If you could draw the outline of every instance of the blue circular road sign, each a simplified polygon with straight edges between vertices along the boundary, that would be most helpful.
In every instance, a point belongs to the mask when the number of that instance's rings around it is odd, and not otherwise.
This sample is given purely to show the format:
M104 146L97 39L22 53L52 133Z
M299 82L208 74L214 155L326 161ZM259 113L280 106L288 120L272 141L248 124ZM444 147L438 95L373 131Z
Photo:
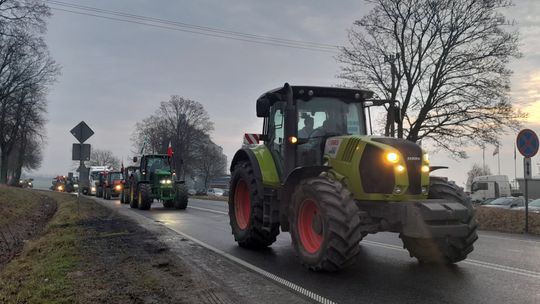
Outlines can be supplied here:
M524 129L519 132L516 143L519 151L525 158L529 158L534 157L537 153L539 149L539 141L538 137L535 132L529 129Z

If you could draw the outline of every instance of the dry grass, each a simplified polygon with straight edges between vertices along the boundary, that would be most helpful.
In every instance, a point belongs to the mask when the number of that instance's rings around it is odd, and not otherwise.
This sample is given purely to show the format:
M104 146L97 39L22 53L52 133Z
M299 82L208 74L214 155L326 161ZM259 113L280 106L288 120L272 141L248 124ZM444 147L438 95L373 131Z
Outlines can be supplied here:
M0 185L0 228L23 219L26 215L34 210L40 202L40 195L34 191L26 189L16 188Z
M523 233L525 225L525 212L520 210L512 210L495 208L481 207L477 207L477 219L479 223L479 228L483 230L487 230L504 232L515 233ZM529 214L529 232L535 234L540 234L540 213L530 213Z

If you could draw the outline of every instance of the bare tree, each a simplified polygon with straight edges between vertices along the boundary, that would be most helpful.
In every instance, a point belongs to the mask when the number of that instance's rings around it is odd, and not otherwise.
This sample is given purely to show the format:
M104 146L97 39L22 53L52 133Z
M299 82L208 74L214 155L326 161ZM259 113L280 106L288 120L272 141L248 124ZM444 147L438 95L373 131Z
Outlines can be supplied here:
M396 136L414 141L427 139L456 156L467 157L462 147L474 143L498 144L499 136L508 128L518 128L518 119L525 116L514 110L508 96L510 70L506 67L509 60L520 56L518 49L518 33L509 31L509 27L499 10L512 4L510 0L450 0L444 1L422 0L366 0L374 7L366 16L355 22L349 33L350 46L342 48L337 60L343 64L340 77L353 86L371 89L381 97L401 100L401 121L398 125ZM386 135L389 131L387 118Z
M44 122L42 115L46 109L45 95L47 86L54 82L59 72L59 68L49 54L46 46L41 39L23 33L16 37L0 35L0 183L5 183L7 179L7 164L8 158L18 140L25 132L40 133Z
M208 183L211 179L216 177L223 176L226 172L227 161L226 157L223 153L222 148L211 141L209 137L205 141L196 148L197 152L197 159L194 164L194 171L195 175L199 177L204 183L205 190L208 186Z
M0 183L6 183L8 171L12 172L16 178L20 177L21 171L30 155L26 155L29 145L39 142L43 142L45 136L43 128L45 122L46 102L45 98L48 86L54 82L59 72L59 67L51 57L42 37L46 30L45 19L50 16L50 11L42 1L32 0L0 0ZM16 162L8 162L14 153L18 155ZM35 156L41 155L33 151ZM35 162L38 166L40 161Z
M108 150L96 149L92 149L89 164L91 166L106 166L118 169L120 168L120 159L114 155L112 151Z
M174 164L176 171L180 173L183 178L187 175L191 175L194 170L194 164L198 156L195 148L205 142L207 135L213 128L213 123L211 122L208 114L202 105L198 102L183 98L177 95L172 95L169 101L161 103L159 108L155 114L136 124L135 130L132 139L137 153L139 153L144 146L145 153L166 153L169 142L171 143L174 153Z

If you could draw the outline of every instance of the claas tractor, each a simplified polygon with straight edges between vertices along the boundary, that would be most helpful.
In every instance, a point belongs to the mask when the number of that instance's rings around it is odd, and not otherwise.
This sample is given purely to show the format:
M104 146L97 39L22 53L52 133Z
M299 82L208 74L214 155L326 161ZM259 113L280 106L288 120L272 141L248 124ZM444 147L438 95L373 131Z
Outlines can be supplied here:
M266 247L272 244L281 230L290 232L293 246L302 264L313 271L335 271L352 264L359 254L359 243L366 235L384 231L398 233L410 256L426 263L454 263L465 259L472 250L477 237L473 207L461 188L444 178L430 176L431 170L428 155L417 143L397 138L368 135L367 126L371 123L370 106L390 103L392 111L399 112L399 104L394 101L373 100L371 91L327 87L292 86L286 84L281 88L267 92L258 99L256 106L257 116L264 119L263 130L259 137L264 144L246 146L238 151L232 160L229 205L230 224L235 240L241 247L252 248Z
M123 180L122 181L123 187L122 192L120 196L120 202L123 204L129 204L130 202L130 189L131 181L133 178L135 173L138 168L137 166L129 166L124 168L123 168L122 172L123 176Z
M143 155L140 159L140 165L131 180L130 189L130 208L138 208L142 210L149 210L155 198L162 202L165 208L187 209L188 195L183 181L177 180L175 171L171 169L171 158L166 154L153 154L149 155ZM139 161L135 156L133 160L135 162Z
M103 187L104 188L103 195L103 199L109 200L115 197L119 197L123 191L124 185L122 184L123 176L122 172L118 171L109 171L106 176Z

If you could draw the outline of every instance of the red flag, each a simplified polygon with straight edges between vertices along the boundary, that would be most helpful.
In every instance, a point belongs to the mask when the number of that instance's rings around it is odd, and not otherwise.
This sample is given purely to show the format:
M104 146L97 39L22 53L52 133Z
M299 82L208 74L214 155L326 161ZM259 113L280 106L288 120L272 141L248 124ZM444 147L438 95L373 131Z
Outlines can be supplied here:
M172 157L174 152L173 151L171 143L171 142L170 140L167 150L167 155L170 157Z

